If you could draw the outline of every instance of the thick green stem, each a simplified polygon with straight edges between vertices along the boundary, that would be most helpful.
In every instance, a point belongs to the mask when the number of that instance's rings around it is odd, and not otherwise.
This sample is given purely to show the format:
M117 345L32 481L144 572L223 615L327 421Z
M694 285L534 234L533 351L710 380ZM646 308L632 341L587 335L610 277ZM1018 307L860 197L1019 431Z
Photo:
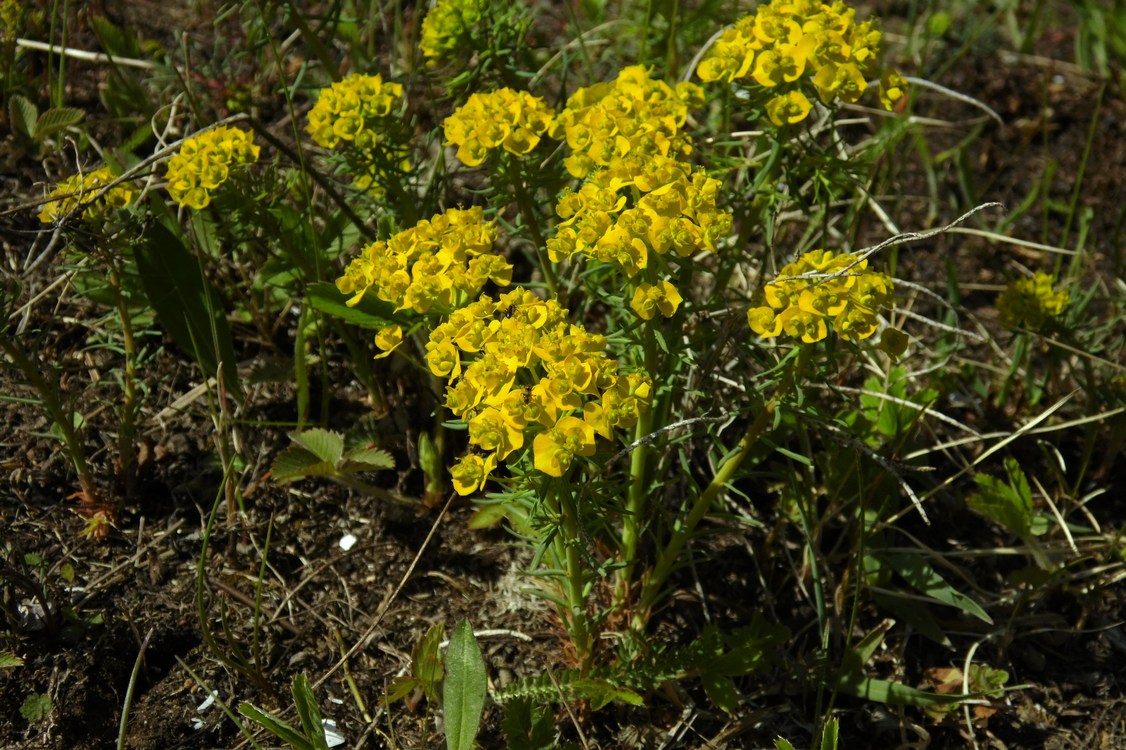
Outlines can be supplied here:
M57 388L43 377L37 364L30 359L18 344L4 333L0 333L0 348L23 374L38 394L48 414L59 430L76 471L85 504L98 505L93 478L86 461L84 445L80 436L74 427L73 412L63 406L61 397Z
M696 500L686 517L678 520L674 527L669 541L653 569L646 577L633 619L633 628L636 633L642 633L666 581L678 565L683 549L692 536L696 528L709 511L714 501L732 478L743 462L758 439L773 421L777 400L771 399L747 429L735 451L719 468L713 479Z

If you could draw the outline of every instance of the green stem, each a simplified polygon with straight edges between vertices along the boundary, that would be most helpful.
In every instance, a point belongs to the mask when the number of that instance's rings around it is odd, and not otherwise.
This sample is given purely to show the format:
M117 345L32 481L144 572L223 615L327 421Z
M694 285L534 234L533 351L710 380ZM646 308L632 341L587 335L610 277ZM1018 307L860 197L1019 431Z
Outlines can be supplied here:
M517 167L514 174L508 170L512 167L502 167L503 172L507 173L508 181L512 188L517 205L535 247L540 267L544 277L545 283L552 297L558 298L559 291L557 278L546 250L546 244L539 228L539 223L536 216L522 176ZM561 305L565 302L560 300Z
M120 272L116 259L111 257L109 261L110 273L109 282L114 294L119 319L121 326L125 360L123 379L123 403L121 409L118 442L119 457L125 500L131 498L134 490L136 474L135 457L135 422L137 398L136 375L137 352L134 334L126 300L120 281Z
M590 632L585 599L585 578L579 545L581 544L580 527L575 496L562 481L551 482L548 490L557 502L562 523L561 530L558 540L563 549L561 557L565 567L566 577L565 595L568 608L564 618L568 625L581 671L586 674L590 666L591 654Z
M32 362L18 344L4 333L0 333L0 348L23 374L38 394L48 414L59 430L78 475L79 484L86 504L97 505L94 481L86 460L84 445L74 426L73 411L64 408L57 388L43 377L37 364Z
M636 633L642 633L666 581L680 561L681 553L700 522L710 510L714 501L732 478L764 431L772 424L777 400L777 396L765 404L761 412L747 429L735 451L719 468L712 480L696 500L686 517L677 520L668 543L651 572L646 576L633 620L633 628Z

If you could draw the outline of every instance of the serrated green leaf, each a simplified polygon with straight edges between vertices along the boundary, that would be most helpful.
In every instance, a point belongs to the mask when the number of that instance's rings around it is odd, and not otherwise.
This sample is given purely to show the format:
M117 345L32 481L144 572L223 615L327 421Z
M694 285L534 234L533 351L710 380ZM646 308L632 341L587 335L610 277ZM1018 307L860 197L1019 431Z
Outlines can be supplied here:
M957 608L989 624L993 624L993 620L976 601L955 589L920 555L909 553L883 555L887 564L914 588L921 593L943 604Z
M446 676L443 686L443 702L447 744L448 750L472 750L482 716L487 689L487 677L484 659L469 622L463 619L455 627L447 649L445 661Z
M244 702L239 705L239 714L257 723L276 736L295 750L314 750L312 743L307 739L295 728L274 715L263 710L248 702Z
M823 729L818 747L818 750L837 750L839 738L839 723L837 718L830 718L826 723Z
M335 464L322 461L316 456L304 448L297 446L290 446L277 456L271 470L271 476L275 482L283 484L289 482L316 476L334 476L337 472Z
M552 715L548 712L538 710L529 698L521 698L512 701L506 705L502 725L502 729L508 750L543 750L554 747L554 723Z
M9 98L9 116L12 130L28 138L36 139L36 125L38 118L38 110L35 104L22 95L14 94Z
M215 377L221 361L226 388L237 396L241 394L232 338L219 294L206 279L198 261L171 230L159 222L151 224L133 250L139 275L147 297L156 313L158 320L180 347L189 353L202 368L206 377Z
M24 663L23 659L13 653L5 651L1 651L0 654L0 668L12 668L22 666Z
M377 448L356 448L345 453L344 458L347 463L361 465L354 468L349 466L349 470L392 470L396 466L393 456L385 450Z
M80 109L65 107L50 109L39 116L36 122L36 139L43 139L54 133L76 124L84 119L85 113Z
M343 456L344 446L344 439L341 434L321 428L312 428L304 431L288 433L291 440L309 451L322 461L337 466Z
M354 324L373 329L380 329L394 322L394 306L390 303L380 300L373 294L366 294L356 306L350 307L346 304L347 298L332 283L318 282L306 286L306 297L310 305L315 309Z
M294 677L291 691L297 712L300 718L305 737L309 739L313 750L328 750L328 746L321 714L308 678L303 672Z
M603 679L589 678L577 678L569 684L568 688L574 695L588 699L591 705L591 709L597 711L614 700L618 700L631 705L639 706L644 705L644 700L639 694L632 690Z
M1026 539L1031 535L1034 516L1031 500L1031 492L1028 481L1016 460L1009 457L1004 461L1009 480L1008 484L987 474L978 474L973 477L980 490L966 501L970 507L1022 539Z
M20 713L29 723L37 723L49 717L53 709L53 703L49 695L45 694L31 693L25 700L20 708Z

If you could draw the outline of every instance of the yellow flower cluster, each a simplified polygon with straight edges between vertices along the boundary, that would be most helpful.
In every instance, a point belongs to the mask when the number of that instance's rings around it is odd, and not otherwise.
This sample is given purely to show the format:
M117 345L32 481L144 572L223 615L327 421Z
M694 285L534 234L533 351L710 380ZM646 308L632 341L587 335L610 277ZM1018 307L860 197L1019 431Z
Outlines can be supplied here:
M378 241L363 248L357 258L353 259L335 285L341 293L354 295L346 303L353 307L372 288L379 298L395 305L397 311L408 309L424 315L434 309L445 314L477 295L489 280L503 287L511 283L512 267L502 256L490 252L497 233L494 223L484 221L482 207L475 207L467 210L451 209L394 235L385 241ZM377 345L386 352L401 340L401 331L396 338L395 329L385 329L377 339Z
M420 49L430 64L434 65L442 61L458 50L464 48L473 30L484 19L489 7L489 0L438 0L437 4L424 18L421 29Z
M749 327L760 336L773 337L784 334L811 344L827 337L829 322L839 336L847 340L856 341L868 338L877 329L879 310L891 305L893 284L887 275L867 270L867 260L848 253L838 254L825 250L816 250L804 254L798 260L783 267L778 278L764 286L758 295L758 305L748 310Z
M809 113L813 106L807 94L811 83L822 103L828 104L835 99L854 103L867 87L867 79L875 71L881 35L868 21L856 23L854 10L838 0L830 4L814 0L773 0L737 22L722 35L699 65L696 72L702 81L731 81L750 78L764 90L766 114L776 126L801 122ZM898 74L888 73L880 88L882 102L889 109L904 95L905 83Z
M456 492L465 495L478 490L498 463L531 441L535 468L549 476L561 477L576 456L593 456L597 434L610 439L614 429L634 426L640 410L649 403L652 382L643 375L618 373L617 362L604 355L606 339L567 322L566 311L555 301L542 299L520 287L494 299L486 295L451 314L450 319L433 330L426 345L428 366L433 374L447 380L446 407L468 423L469 441L475 450L461 459L451 471Z
M558 201L556 212L564 221L559 224L555 236L547 241L548 257L556 263L579 253L600 261L618 265L630 279L671 251L683 258L704 250L714 251L718 240L727 234L731 226L731 214L720 211L715 202L721 184L701 171L693 172L691 166L667 157L653 156L645 159L619 161L619 167L596 172L575 192L565 192ZM665 300L674 308L680 302L665 294ZM631 206L625 193L641 196Z
M526 92L505 88L485 94L472 94L466 103L445 120L443 125L447 144L458 145L457 158L468 166L476 166L484 162L488 151L499 147L518 156L526 155L536 147L554 119L554 112L541 99Z
M549 133L555 140L565 140L573 154L565 160L565 166L573 177L581 179L598 169L611 166L624 156L682 156L691 153L691 140L679 131L685 123L689 109L703 103L703 91L698 85L685 82L672 87L665 82L650 79L650 71L641 65L621 69L617 80L579 89L570 98L565 109L556 119Z
M379 140L379 131L401 100L403 89L401 84L383 81L380 75L353 74L321 90L316 103L308 115L307 131L316 143L325 148L334 148L343 141L354 145L356 149L364 151L374 148Z
M135 192L129 184L123 183L115 186L101 195L95 200L98 191L113 181L114 177L108 166L93 171L74 175L57 184L49 195L37 218L43 223L51 223L63 219L80 208L84 219L96 219L108 209L118 209L126 207L133 199Z
M232 169L256 162L261 148L253 143L253 134L237 128L223 126L206 131L184 141L178 153L169 160L166 173L167 189L173 199L182 206L198 209L206 207L211 202L211 192L228 180Z
M1069 301L1069 293L1064 289L1057 290L1053 288L1055 281L1054 275L1038 272L1032 276L1012 281L999 296L996 303L1003 324L1010 327L1023 326L1031 330L1039 330L1047 320L1060 314Z

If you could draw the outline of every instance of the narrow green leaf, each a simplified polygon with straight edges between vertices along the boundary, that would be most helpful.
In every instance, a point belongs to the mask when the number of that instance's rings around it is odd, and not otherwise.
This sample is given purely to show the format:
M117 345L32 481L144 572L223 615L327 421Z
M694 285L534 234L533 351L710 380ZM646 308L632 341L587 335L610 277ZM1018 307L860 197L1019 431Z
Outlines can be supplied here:
M417 688L421 688L421 681L414 677L409 675L404 675L399 677L394 678L385 690L383 698L386 704L390 704L401 700L411 693Z
M221 361L227 390L241 394L232 339L219 294L203 276L199 263L176 235L161 223L154 223L148 227L140 241L133 248L142 285L159 321L179 346L192 355L208 378L216 375Z
M312 743L298 732L295 728L273 715L247 702L242 702L238 710L241 715L257 723L276 736L295 750L314 750Z
M841 693L884 704L926 706L957 703L973 696L954 694L940 694L924 691L902 684L874 678L869 678L853 673L842 678L837 686Z
M959 609L989 624L993 624L993 620L976 601L955 589L920 555L909 553L884 555L888 565L907 581L915 589L939 602Z
M306 286L306 297L310 305L315 309L354 324L373 329L380 329L394 322L394 306L390 303L380 300L373 294L366 294L356 306L350 308L346 303L348 298L340 292L333 283L326 282L318 282Z
M412 652L412 669L414 676L418 678L429 700L437 701L437 687L444 677L445 673L440 650L440 644L444 637L444 628L440 623L432 626L416 645Z
M776 750L795 750L793 745L787 740L783 738L777 737L774 742Z
M842 660L841 673L845 675L852 674L859 674L864 665L870 660L888 632L895 623L894 620L889 619L884 621L870 632L857 644L846 651Z
M839 723L836 717L828 719L823 729L818 747L818 750L837 750L839 738Z
M33 140L36 136L36 125L38 118L38 110L35 104L22 95L16 94L9 99L9 111L11 127L13 131Z
M448 750L471 750L479 727L487 691L487 678L484 659L469 622L463 619L455 628L447 649L445 662L446 676L443 688L443 700L447 745Z
M343 456L344 446L344 440L341 434L321 428L313 428L304 431L289 433L290 439L306 449L325 462L337 465Z
M291 690L294 701L305 735L309 739L314 750L328 750L328 746L321 714L310 683L306 674L300 673L294 678Z

